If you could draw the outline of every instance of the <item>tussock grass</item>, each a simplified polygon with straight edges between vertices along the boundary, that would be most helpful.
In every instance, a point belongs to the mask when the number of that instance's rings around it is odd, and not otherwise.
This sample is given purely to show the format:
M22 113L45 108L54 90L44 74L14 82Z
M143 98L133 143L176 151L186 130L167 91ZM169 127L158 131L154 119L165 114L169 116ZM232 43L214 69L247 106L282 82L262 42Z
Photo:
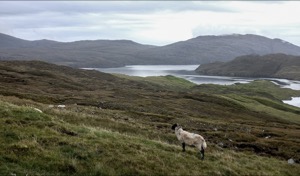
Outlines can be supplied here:
M272 158L259 156L252 153L241 153L226 149L221 149L214 145L210 145L207 151L206 159L202 162L197 156L198 152L190 147L186 153L182 153L180 145L168 142L165 140L155 140L147 137L147 133L135 134L117 130L109 126L105 128L96 125L82 124L80 125L73 122L67 122L66 116L71 115L76 119L81 119L84 113L76 114L68 110L46 110L45 113L40 113L29 107L22 106L0 101L0 116L1 129L0 172L2 174L15 174L19 175L24 174L36 175L65 174L80 175L84 174L93 175L278 175L295 175L299 174L299 165L288 165L287 162ZM130 125L123 122L123 126ZM172 139L176 142L175 135ZM113 112L105 112L106 115ZM90 115L87 113L84 119ZM146 131L145 128L140 131ZM116 120L114 123L119 124Z
M20 64L0 63L0 83L0 174L5 175L17 174L42 175L193 175L299 175L300 143L299 139L300 131L298 120L299 108L289 106L282 103L280 98L298 95L298 91L282 89L267 81L255 81L249 84L227 86L207 85L195 86L191 85L182 85L182 79L171 77L147 78L133 78L119 77L94 71L78 70L44 63L24 62ZM173 123L181 123L186 130L203 135L209 144L204 162L199 160L197 151L189 147L186 153L182 153L180 145L170 127ZM67 108L48 107L51 105L65 104ZM288 165L287 160L292 158L297 162L293 165ZM42 113L34 109L41 109Z

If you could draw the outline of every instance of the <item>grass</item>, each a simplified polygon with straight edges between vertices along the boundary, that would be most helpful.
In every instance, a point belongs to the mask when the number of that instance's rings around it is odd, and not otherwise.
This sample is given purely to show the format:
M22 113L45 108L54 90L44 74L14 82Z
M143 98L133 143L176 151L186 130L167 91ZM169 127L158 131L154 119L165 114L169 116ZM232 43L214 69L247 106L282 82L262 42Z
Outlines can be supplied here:
M300 96L300 91L296 91L291 89L285 88L281 88L277 85L271 82L272 81L260 80L256 80L252 82L247 84L237 84L225 86L209 84L205 84L196 86L194 90L198 91L202 91L213 94L234 94L252 96L256 96L263 97L274 100L282 100L289 99L293 96Z
M299 175L300 147L299 109L282 103L281 98L298 95L299 91L283 89L267 81L255 81L249 84L227 86L209 85L196 86L181 79L172 76L147 78L120 76L115 76L94 71L78 70L39 62L34 64L25 62L17 62L13 64L4 64L0 62L0 94L0 175L22 174L37 175L185 175ZM208 143L205 161L199 160L197 151L190 147L186 153L182 153L180 145L170 127L173 123L180 123L186 130L203 135ZM286 163L292 157L297 163L292 166ZM57 104L65 104L67 108L61 109L57 108ZM41 109L43 113L38 112L34 108ZM42 67L45 72L36 70Z
M0 171L2 175L16 174L20 175L24 174L35 175L67 174L78 175L86 174L91 175L195 175L275 175L295 175L299 174L299 169L298 165L290 165L285 162L273 158L258 156L252 153L241 153L226 149L220 149L212 144L207 151L206 159L202 161L197 158L197 151L189 147L187 153L182 153L180 146L165 141L149 139L145 134L131 134L121 133L112 129L106 129L98 127L92 127L88 125L79 125L66 122L62 117L69 113L73 115L72 111L64 110L63 115L61 111L53 111L51 115L47 113L40 113L29 107L19 106L0 101L1 125L1 147L1 162Z
M161 88L159 89L176 90L187 90L190 88L191 88L197 84L195 84L193 83L184 79L179 78L171 75L163 76L151 76L147 77L129 76L121 74L113 74L116 75L118 77L136 81L143 82L149 85L159 86Z

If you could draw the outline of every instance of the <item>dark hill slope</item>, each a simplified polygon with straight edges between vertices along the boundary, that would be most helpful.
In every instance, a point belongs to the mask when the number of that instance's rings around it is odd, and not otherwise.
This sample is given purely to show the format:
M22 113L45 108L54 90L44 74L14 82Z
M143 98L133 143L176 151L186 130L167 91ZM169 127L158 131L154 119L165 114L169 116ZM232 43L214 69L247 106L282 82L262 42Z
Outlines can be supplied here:
M20 39L18 38L3 34L0 33L0 47L2 48L19 47L26 46L30 45L30 42L25 40Z
M22 98L31 99L38 102L56 104L54 103L81 104L86 104L94 106L98 106L99 102L103 102L111 98L122 97L130 97L132 91L142 89L142 91L152 90L154 93L159 86L152 87L153 85L121 78L108 74L96 71L90 70L75 69L67 66L60 66L39 61L0 61L0 93L4 95L13 95ZM121 92L126 92L123 96Z
M201 36L185 41L178 42L168 45L159 47L139 44L129 40L96 40L69 42L59 42L47 40L29 41L20 39L6 35L0 33L0 60L39 60L67 66L78 67L113 67L137 64L195 64L210 63L214 61L228 61L238 56L252 54L257 54L261 55L275 53L283 53L293 55L300 55L300 48L290 43L277 39L272 39L256 35L235 35L213 36Z
M276 53L283 53L293 55L300 55L300 48L297 46L279 39L272 39L261 36L248 34L246 35L235 35L213 36L201 36L185 41L183 41L172 44L166 46L153 48L149 49L137 55L144 60L148 59L153 60L162 64L164 63L181 64L197 64L210 63L216 61L228 61L233 59L238 56L253 54L263 55L267 54Z
M0 37L0 60L39 60L57 64L75 67L110 67L123 66L127 64L144 64L139 59L135 57L135 53L142 51L149 48L153 48L155 46L145 45L139 44L132 41L126 40L96 40L92 41L88 40L84 41L68 42L59 42L47 40L30 41L18 39L7 35L1 34Z
M272 54L270 55L259 56L257 55L250 55L238 57L232 61L224 63L220 62L213 63L200 65L195 71L200 74L211 75L233 76L248 77L265 77L284 78L289 79L300 80L300 56L294 56L282 54Z

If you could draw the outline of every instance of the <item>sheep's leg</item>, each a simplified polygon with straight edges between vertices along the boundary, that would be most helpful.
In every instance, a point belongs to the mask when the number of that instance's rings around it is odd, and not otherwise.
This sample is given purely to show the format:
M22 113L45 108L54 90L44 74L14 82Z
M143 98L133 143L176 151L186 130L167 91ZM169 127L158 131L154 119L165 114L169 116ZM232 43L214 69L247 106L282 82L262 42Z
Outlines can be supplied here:
M182 143L182 148L183 148L182 152L185 152L185 143Z
M202 147L200 151L201 160L204 160L204 149Z

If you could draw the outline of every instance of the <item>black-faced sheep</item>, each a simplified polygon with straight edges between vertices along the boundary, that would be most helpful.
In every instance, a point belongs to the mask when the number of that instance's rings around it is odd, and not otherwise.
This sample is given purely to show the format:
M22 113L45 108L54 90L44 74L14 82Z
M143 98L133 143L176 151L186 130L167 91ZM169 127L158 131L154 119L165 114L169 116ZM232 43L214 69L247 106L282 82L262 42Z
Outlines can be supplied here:
M182 129L182 127L177 124L174 124L172 127L173 130L175 130L175 135L176 133L177 139L182 143L183 153L185 150L185 146L186 144L191 146L195 146L200 152L200 156L203 161L204 157L204 152L207 146L205 139L201 136L201 135L188 132Z

